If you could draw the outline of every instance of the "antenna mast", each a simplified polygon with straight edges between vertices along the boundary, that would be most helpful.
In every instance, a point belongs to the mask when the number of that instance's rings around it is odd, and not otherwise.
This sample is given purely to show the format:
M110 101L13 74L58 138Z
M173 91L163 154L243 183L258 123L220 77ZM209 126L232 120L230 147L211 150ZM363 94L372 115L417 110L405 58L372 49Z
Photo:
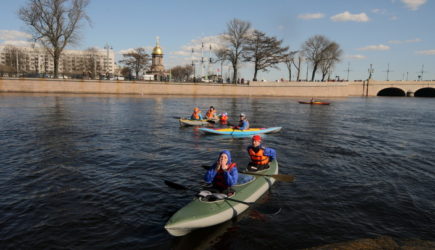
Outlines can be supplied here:
M192 62L191 66L192 64L193 74L193 79L194 83L196 81L195 78L196 78L195 71L194 56L194 48L192 48L191 51L191 56Z
M348 62L348 66L347 70L344 71L347 72L347 83L349 80L349 72L351 71L350 68L350 62Z
M202 78L204 74L203 75L204 65L204 57L203 52L204 48L204 44L202 41L201 50L201 80Z
M425 71L424 70L424 65L423 63L422 68L420 72L419 71L420 75L418 75L419 81L422 81L423 80L423 76L424 72L427 72Z
M389 72L393 72L395 71L391 71L389 67L389 64L387 64L387 70L385 71L387 74L386 81L389 81Z

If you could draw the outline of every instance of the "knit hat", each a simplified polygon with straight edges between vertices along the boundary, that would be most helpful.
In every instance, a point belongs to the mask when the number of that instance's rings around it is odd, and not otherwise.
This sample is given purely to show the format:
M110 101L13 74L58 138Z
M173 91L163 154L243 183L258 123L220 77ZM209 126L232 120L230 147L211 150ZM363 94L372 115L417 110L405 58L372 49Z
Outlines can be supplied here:
M262 139L260 135L255 135L252 137L252 141L261 141Z

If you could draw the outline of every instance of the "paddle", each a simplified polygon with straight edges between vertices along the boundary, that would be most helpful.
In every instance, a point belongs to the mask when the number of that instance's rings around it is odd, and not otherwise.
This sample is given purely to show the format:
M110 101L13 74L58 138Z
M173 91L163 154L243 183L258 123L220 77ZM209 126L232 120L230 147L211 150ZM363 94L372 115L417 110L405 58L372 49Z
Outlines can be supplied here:
M262 176L267 177L271 177L278 181L287 182L293 182L295 178L294 176L283 174L264 174L252 172L251 172L242 171L238 173L241 173L249 175ZM203 168L207 170L212 166L202 165Z
M217 122L215 120L209 119L205 121L207 121L207 122L215 124ZM190 118L186 118L174 116L171 118L175 119L179 119L177 120L182 119L188 119Z
M197 192L198 191L189 187L184 186L180 184L176 183L166 180L164 180L164 183L168 186L175 189L182 190L189 190ZM227 197L223 194L217 194L212 196L218 199L223 199L241 203L249 206L255 204L254 202L247 202L231 198Z

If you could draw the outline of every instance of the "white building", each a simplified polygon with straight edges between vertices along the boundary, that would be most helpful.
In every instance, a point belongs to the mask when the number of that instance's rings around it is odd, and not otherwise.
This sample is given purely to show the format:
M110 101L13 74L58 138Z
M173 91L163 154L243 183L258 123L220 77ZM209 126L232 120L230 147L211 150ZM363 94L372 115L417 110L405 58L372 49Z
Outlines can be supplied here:
M85 51L79 50L64 50L59 61L59 75L71 75L75 74L86 75L95 77L101 75L114 74L116 69L115 66L115 55L112 49L90 49ZM0 46L0 65L7 66L15 73L22 74L26 73L45 74L52 74L54 70L54 65L52 56L43 48L20 47L10 46Z

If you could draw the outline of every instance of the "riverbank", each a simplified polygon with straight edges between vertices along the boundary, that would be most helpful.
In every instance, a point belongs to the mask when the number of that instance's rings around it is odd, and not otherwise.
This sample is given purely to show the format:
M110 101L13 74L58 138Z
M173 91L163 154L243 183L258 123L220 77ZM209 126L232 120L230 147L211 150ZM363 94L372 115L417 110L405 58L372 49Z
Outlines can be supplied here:
M178 95L201 96L250 96L273 97L340 97L363 96L377 96L380 91L386 89L396 89L400 91L402 95L412 96L418 90L424 88L435 88L435 81L380 81L338 82L252 82L248 85L232 84L206 83L186 83L164 82L127 81L90 80L68 79L28 79L0 78L0 92L23 93L61 93L84 94L117 94L140 95Z
M355 91L355 85L344 82L299 82L275 83L265 82L252 82L248 85L241 85L209 83L185 83L163 82L129 81L79 80L65 79L67 80L41 79L0 79L0 92L21 93L64 93L87 94L119 94L142 95L182 95L205 96L258 96L281 97L302 96L325 97L344 97L356 95L358 91ZM356 85L362 85L361 83Z

